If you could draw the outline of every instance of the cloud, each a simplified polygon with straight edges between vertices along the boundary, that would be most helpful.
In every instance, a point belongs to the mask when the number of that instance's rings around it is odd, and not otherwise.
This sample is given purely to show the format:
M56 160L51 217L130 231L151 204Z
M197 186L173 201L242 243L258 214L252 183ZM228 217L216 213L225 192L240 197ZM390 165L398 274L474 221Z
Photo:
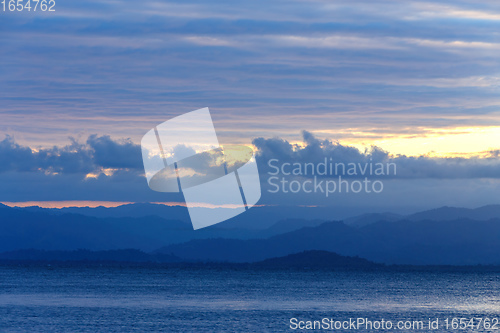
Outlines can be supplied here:
M470 182L498 180L498 156L442 159L425 156L394 156L376 146L364 151L332 140L319 139L307 132L298 133L303 128L343 141L370 143L377 138L420 137L454 128L476 128L500 125L498 34L500 9L498 1L442 0L433 2L372 0L352 1L303 0L207 1L195 0L93 1L69 2L50 15L4 15L0 21L0 57L4 65L0 82L0 135L10 135L0 142L0 194L7 200L41 200L50 195L55 200L75 199L138 200L145 198L167 201L148 189L143 174L140 149L137 143L150 128L174 116L206 106L210 106L221 144L249 143L254 137L264 175L268 158L294 162L319 162L327 158L346 162L393 161L398 163L397 185L407 178L408 192L421 188L419 195L410 193L410 198L423 200L429 196L422 184L443 185L442 196L462 191L470 194L484 185L471 186ZM467 185L457 188L449 183L467 179ZM68 136L85 138L67 143ZM131 140L114 140L122 136Z
M7 137L0 142L0 201L62 201L66 200L121 201L144 202L183 201L182 194L176 193L159 193L150 190L145 179L140 146L132 143L129 139L114 140L108 136L90 135L83 144L71 138L69 144L61 147L41 148L33 148L20 145L11 137Z
M79 174L84 176L92 172L98 172L104 169L114 168L119 169L131 169L137 172L142 170L142 166L140 146L134 144L129 140L124 140L114 141L108 136L103 136L91 135L85 144L80 143L70 137L71 144L62 147L40 148L37 149L19 145L15 141L13 137L7 136L4 140L0 142L0 159L5 162L0 164L0 172L38 172L48 174Z
M384 212L388 211L406 213L443 206L474 207L497 203L497 199L500 194L500 160L498 151L490 151L481 157L477 156L466 158L438 158L424 155L415 157L402 155L393 155L382 149L374 146L362 151L356 148L329 140L320 139L306 131L302 131L302 143L293 144L283 138L258 138L253 141L258 150L257 159L261 176L262 196L261 203L281 205L307 205L331 207L333 216L348 207L360 214L364 212ZM368 192L355 193L344 190L326 196L324 191L312 185L316 175L318 183L329 180L339 184L338 176L341 175L343 180L351 184L357 180L363 182L365 176L360 173L356 175L342 174L326 174L286 175L280 170L275 176L276 169L269 166L268 162L272 159L277 159L271 164L280 168L286 163L290 163L285 169L286 173L292 172L295 163L306 169L305 165L312 162L316 167L319 163L330 162L344 164L349 168L349 163L361 164L372 163L395 164L397 172L384 175L367 175L372 184L376 180L383 182L383 191L379 193ZM292 192L291 182L294 181L305 189L308 180L307 191Z
M394 164L396 168L396 174L391 173L382 177L386 179L402 180L409 179L500 179L500 159L497 149L484 156L473 156L468 158L460 157L443 157L419 156L393 155L379 147L372 146L364 151L326 139L322 140L317 138L311 133L307 131L302 131L303 145L291 144L282 138L258 138L253 141L258 150L257 156L261 173L266 174L274 171L267 162L272 159L279 160L273 164L280 166L286 163L292 165L296 163L303 166L307 163L317 164L326 162L334 164L343 164L347 166L351 163L364 165L371 164L376 168L377 163L386 164ZM365 178L364 174L351 175L351 178ZM328 174L321 177L335 177L335 174Z
M262 168L266 168L267 160L276 159L284 163L320 163L327 159L339 163L396 163L398 167L397 178L500 178L500 161L498 150L493 150L485 157L472 156L468 158L462 157L451 157L445 158L426 156L419 156L393 155L379 147L373 146L363 151L351 146L345 145L326 139L318 139L311 132L303 131L302 136L303 144L292 144L283 138L255 138L253 143L258 150L258 157ZM130 170L134 172L143 172L143 166L140 146L128 140L114 140L109 136L90 135L84 144L80 143L71 138L71 144L61 147L34 149L20 145L11 137L7 136L0 144L0 158L3 162L0 166L0 172L14 171L19 172L37 172L71 174L78 173L85 175L92 172L99 172L104 169L111 169ZM209 163L203 159L196 162Z
M60 146L69 135L88 137L89 133L131 138L135 143L154 125L173 116L205 106L211 107L219 131L226 130L228 141L244 142L260 136L269 137L276 135L292 141L302 127L316 132L355 127L366 129L382 125L395 131L410 127L485 126L485 121L477 115L488 114L494 119L487 122L499 124L498 80L500 64L498 34L500 9L495 2L441 1L430 3L419 1L363 1L356 4L350 1L237 1L229 4L225 1L149 1L67 3L50 16L5 15L0 22L0 56L6 65L0 81L0 101L2 116L0 134L9 134L29 145Z
M129 140L113 141L108 135L102 136L92 135L87 139L87 144L91 150L94 164L103 168L114 168L137 169L141 169L143 166L141 158L142 155L140 146L133 143Z
M384 178L403 179L500 179L500 156L497 149L480 156L460 157L445 157L393 155L379 147L372 146L362 151L357 148L326 139L319 139L310 132L302 131L302 144L293 144L283 138L255 138L253 144L257 150L257 159L260 171L264 176L271 170L267 162L272 159L278 160L279 164L292 163L322 163L326 160L333 163L342 163L346 165L350 163L370 163L374 165L378 163L395 163L397 170L396 175L389 175ZM140 145L135 144L128 139L114 140L109 136L90 135L84 144L72 139L68 146L36 149L20 145L11 137L6 137L0 144L0 158L3 162L0 166L0 173L13 172L27 172L51 175L59 174L66 175L73 174L82 179L105 177L126 180L126 175L133 177L144 177L142 157ZM202 154L199 158L186 160L184 166L196 173L200 170L210 169L209 165L215 164L212 156Z
M484 157L460 158L436 158L428 156L411 157L391 154L378 147L371 147L363 151L331 140L318 138L308 131L302 131L302 143L293 143L281 138L256 138L253 142L257 150L257 160L261 176L262 194L261 204L296 205L323 205L339 207L364 207L363 212L405 209L406 212L444 205L450 205L470 207L493 203L500 190L500 155L498 151L492 151ZM83 143L73 139L67 146L46 148L32 148L18 144L11 136L0 142L0 158L3 162L0 171L0 201L42 201L79 200L145 202L183 202L183 193L161 193L153 191L148 187L144 174L139 146L126 139L117 140L107 136L90 135ZM384 183L384 191L379 194L337 194L327 197L321 193L270 193L267 182L270 169L267 162L271 159L278 159L280 163L322 163L326 158L338 163L396 163L398 174L380 178ZM199 165L205 170L207 163L212 164L210 157L201 155L194 165L185 165L195 171ZM351 180L362 179L358 176L347 176ZM285 176L290 182L294 176ZM319 175L320 180L327 177Z
M16 143L12 137L7 136L4 140L0 142L0 159L3 163L0 163L0 172L11 171L9 170L24 171L28 171L33 170L33 154L32 150L28 147L23 147Z

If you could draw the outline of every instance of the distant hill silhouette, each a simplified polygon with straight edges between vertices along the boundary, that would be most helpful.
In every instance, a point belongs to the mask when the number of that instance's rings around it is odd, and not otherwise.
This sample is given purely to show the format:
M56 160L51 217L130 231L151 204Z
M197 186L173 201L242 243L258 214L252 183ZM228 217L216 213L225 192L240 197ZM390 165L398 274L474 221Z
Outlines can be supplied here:
M402 215L390 213L373 213L371 214L364 214L357 216L345 219L343 221L345 224L356 227L361 227L381 221L397 221L406 218Z
M294 219L288 219L282 220L277 222L270 227L261 231L256 234L263 238L272 236L292 231L300 229L304 227L313 227L318 226L326 222L325 220L316 220Z
M381 221L402 221L406 220L417 221L427 220L440 221L448 221L462 219L468 219L480 221L486 221L491 219L500 218L500 205L489 205L473 209L452 207L443 207L416 213L409 215L404 215L389 213L378 213L364 214L344 219L345 224L356 227L361 227Z
M481 221L485 221L496 218L500 218L500 205L490 205L472 209L465 208L447 207L443 207L413 214L406 217L406 219L413 220L413 221L420 220L431 220L440 221L462 219L469 219Z
M194 240L186 243L167 246L157 251L161 253L171 253L180 257L192 260L213 260L241 262L262 260L308 250L321 250L333 252L346 256L358 256L375 262L393 264L446 265L500 264L500 219L485 221L476 221L464 219L452 221L404 221L390 222L382 221L359 228L350 227L340 222L325 223L317 227L305 228L265 239L246 240L216 239Z
M52 250L74 250L82 248L93 250L102 250L132 248L148 251L153 250L168 244L185 242L193 239L216 238L222 237L227 238L244 239L268 237L284 232L299 229L306 225L318 225L322 221L312 221L295 219L291 221L283 221L267 229L254 229L220 228L215 226L194 231L190 222L175 220L168 220L154 215L139 217L103 217L99 218L80 214L64 213L60 210L44 209L32 207L26 209L16 208L0 205L0 251L9 251L28 248ZM102 207L108 212L118 209L120 213L111 215L119 215L124 212L119 208L106 208ZM162 205L151 205L158 209L173 208ZM128 206L122 209L137 209Z
M186 207L178 206L168 206L160 204L144 203L136 203L132 204L127 204L116 207L105 207L101 206L97 207L77 207L55 208L25 207L25 211L42 212L61 215L62 214L75 214L101 218L138 218L152 216L156 216L168 220L173 220L185 222L187 224L191 224L188 212Z
M229 221L207 228L194 231L190 223L182 220L170 220L156 216L128 217L95 217L47 209L33 208L24 209L8 207L0 204L0 252L28 249L49 250L71 250L84 249L99 251L132 248L144 251L152 251L157 249L156 254L172 254L185 260L244 262L255 262L303 251L318 250L334 252L344 256L358 256L375 262L392 264L451 265L500 264L500 205L495 205L472 209L444 207L402 217L389 213L366 214L347 219L345 223L338 221L327 222L297 218L270 223L261 214L264 210L250 214L254 209L244 214L246 220L234 220L231 228L224 226ZM99 210L109 215L125 214L129 210L140 216L150 204L139 204ZM171 207L153 204L153 208L165 213ZM278 211L270 209L274 214Z
M182 239L182 234L192 233L192 227L185 222L177 221L169 221L153 216L139 219L133 218L110 218L100 219L92 217L74 214L51 214L7 207L0 207L0 251L7 251L30 248L52 250L73 250L81 248L93 250L101 250L131 248L146 250L151 250L167 243L169 238L175 236L170 232L175 229L177 238ZM193 237L184 237L185 242Z
M383 265L377 264L361 258L355 257L342 256L331 252L325 251L311 250L280 257L267 259L253 264L252 267L266 268L270 269L272 268L281 269L285 268L304 269L325 269L329 270L336 269L342 270L349 269L370 269L384 267Z
M345 214L337 208L325 207L279 206L257 206L245 213L210 227L210 229L230 229L263 230L274 228L279 232L291 231L291 224L295 224L299 228L307 226L313 226L310 221L321 221L342 220L349 225L359 227L381 221L416 220L453 220L465 218L484 221L494 218L500 218L500 205L489 205L474 209L450 207L443 207L407 215L394 214L389 212L362 214L344 218ZM23 210L37 213L41 212L58 215L67 214L75 214L100 218L139 218L155 216L168 220L182 221L190 225L189 215L186 207L178 206L167 206L162 204L144 203L134 203L111 208L101 207L92 208L86 207L73 207L58 209L49 209L37 207L28 207ZM275 226L278 222L286 229L281 230ZM297 224L292 220L302 220L302 225ZM287 220L286 225L280 222Z
M22 250L0 253L0 262L61 262L76 263L80 262L91 263L135 263L168 264L187 264L196 266L197 262L190 262L183 261L179 258L171 255L152 254L133 249L98 251L79 250L71 251L50 251L29 249L31 250ZM292 254L283 257L273 258L247 265L239 266L234 267L243 267L257 269L310 269L333 270L372 269L386 267L364 259L355 257L348 257L325 251L305 251L300 253ZM226 263L224 265L233 266L236 264ZM208 262L198 262L200 264L211 264Z
M305 221L318 220L328 221L329 220L338 219L340 215L346 216L346 213L342 213L338 208L322 207L281 206L256 206L244 213L223 222L210 227L212 229L232 229L261 230L268 229L278 222L284 220L296 219ZM115 218L132 217L139 218L151 216L156 216L168 220L174 220L183 221L190 224L190 220L187 208L180 206L167 206L162 204L144 203L133 203L110 208L102 207L88 208L90 207L71 207L58 209L54 208L26 207L24 210L35 212L42 212L59 215L64 214L76 214L100 218Z
M268 258L284 256L293 253L309 250L324 250L331 251L332 247L342 248L345 252L341 255L350 255L354 253L359 243L364 241L368 242L369 238L361 233L355 228L348 226L338 221L336 222L324 223L317 227L309 227L264 239L241 240L217 238L219 239L200 239L181 244L170 245L159 249L155 252L162 253L172 253L185 259L192 260L219 261L244 262L251 262L260 261Z
M76 262L80 261L99 262L140 262L163 263L174 263L182 261L178 258L170 255L154 255L133 249L98 251L81 250L69 251L54 251L36 250L32 249L30 250L22 250L0 253L0 261L43 261Z

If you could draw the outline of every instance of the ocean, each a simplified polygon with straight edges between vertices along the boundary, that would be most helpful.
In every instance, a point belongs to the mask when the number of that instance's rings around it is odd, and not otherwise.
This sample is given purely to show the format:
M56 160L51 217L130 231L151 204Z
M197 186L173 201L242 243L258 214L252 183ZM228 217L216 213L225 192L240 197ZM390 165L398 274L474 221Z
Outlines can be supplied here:
M175 268L158 266L40 265L19 266L3 265L0 269L0 332L299 332L382 332L500 332L500 323L495 324L500 316L500 273L484 271L479 272L455 270L420 270L412 271L396 270L336 272L318 271L279 271L240 269L219 267Z

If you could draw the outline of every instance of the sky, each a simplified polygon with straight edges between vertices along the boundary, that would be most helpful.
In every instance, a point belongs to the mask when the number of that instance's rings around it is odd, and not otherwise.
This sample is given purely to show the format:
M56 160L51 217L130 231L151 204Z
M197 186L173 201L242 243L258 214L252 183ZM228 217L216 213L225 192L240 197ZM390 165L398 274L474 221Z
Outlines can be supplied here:
M209 106L221 144L252 144L260 156L261 172L265 173L266 158L277 156L292 162L301 161L304 154L314 150L313 158L334 156L340 161L369 159L373 152L381 151L381 159L400 162L401 178L388 180L384 194L360 200L374 208L391 201L390 207L448 205L474 206L496 202L499 192L498 153L500 146L500 3L496 1L262 1L97 1L57 2L55 12L0 12L0 202L48 201L182 201L182 197L150 192L144 178L139 144L142 136L156 125L175 116ZM261 200L266 203L332 204L330 199L314 196L266 195ZM339 196L334 204L358 205L360 197Z

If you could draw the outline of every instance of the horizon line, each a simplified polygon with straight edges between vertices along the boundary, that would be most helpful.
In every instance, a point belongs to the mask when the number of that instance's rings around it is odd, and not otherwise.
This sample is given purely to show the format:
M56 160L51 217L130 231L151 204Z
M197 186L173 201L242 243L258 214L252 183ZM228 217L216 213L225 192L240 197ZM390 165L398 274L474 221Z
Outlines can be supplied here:
M144 202L122 201L103 201L81 200L63 200L61 201L22 201L18 202L2 201L0 203L10 207L23 208L34 207L58 209L65 208L98 208L96 207L114 208L125 205L143 203L162 205L170 207L187 207L186 202ZM216 206L212 204L202 203L190 203L190 207L211 208L239 208L235 205L224 205ZM254 205L258 207L269 205Z

